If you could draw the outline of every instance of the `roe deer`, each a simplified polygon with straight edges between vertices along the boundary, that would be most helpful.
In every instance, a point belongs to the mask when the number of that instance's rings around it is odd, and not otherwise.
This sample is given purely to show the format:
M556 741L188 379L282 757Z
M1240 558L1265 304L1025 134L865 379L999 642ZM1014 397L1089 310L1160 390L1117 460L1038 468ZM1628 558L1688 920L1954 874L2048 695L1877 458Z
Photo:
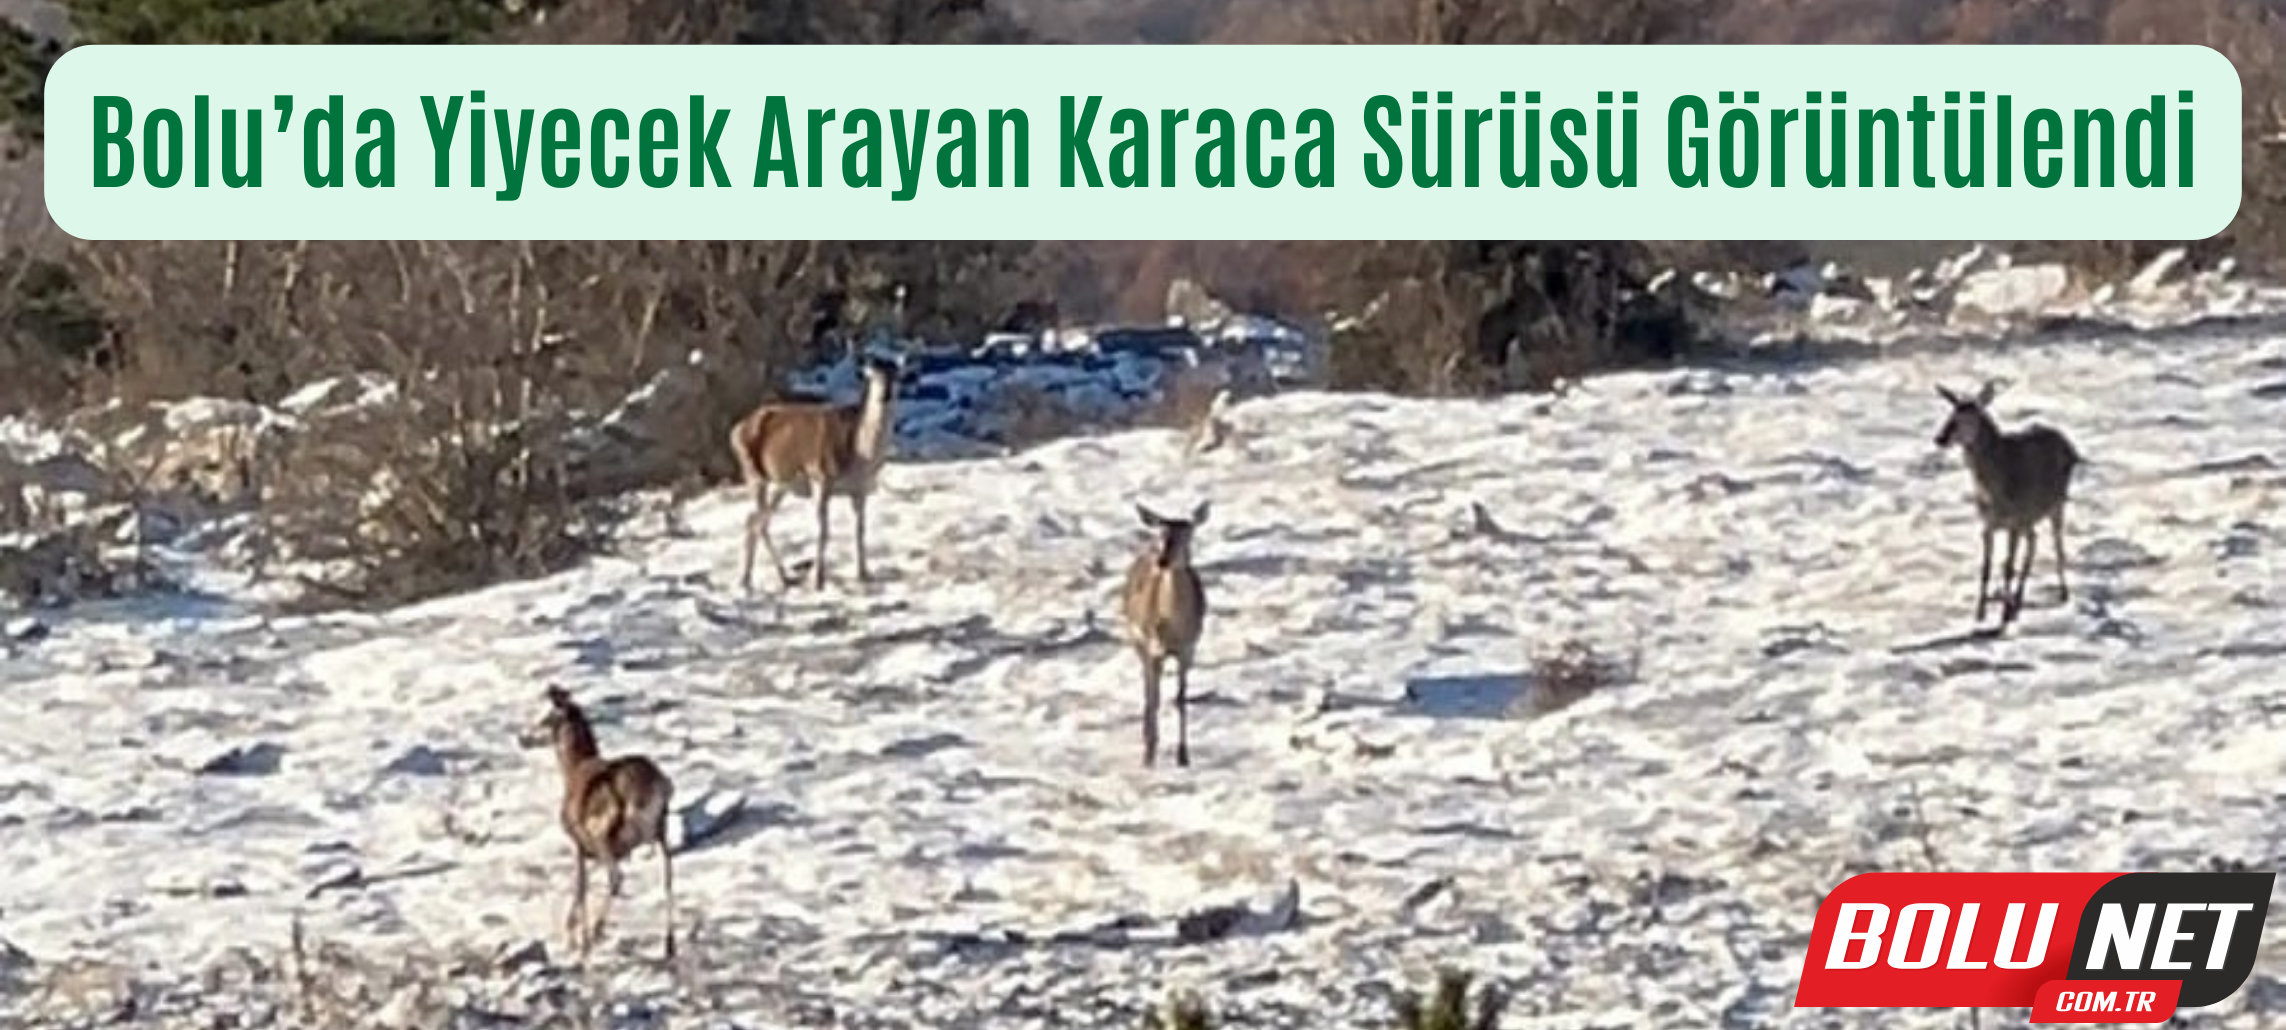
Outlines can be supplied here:
M750 593L757 539L766 549L784 586L794 585L769 534L769 522L780 500L789 492L814 498L817 513L816 556L811 578L813 589L823 589L826 581L830 504L835 497L848 497L854 516L857 579L862 582L871 579L866 550L866 502L874 489L893 434L893 402L898 366L870 359L863 364L865 384L862 400L852 406L817 403L777 403L761 405L734 425L729 440L746 486L753 494L755 506L746 523L740 589Z
M1216 390L1203 410L1194 416L1185 434L1185 454L1195 456L1220 447L1229 437L1232 428L1223 418L1231 404L1233 395L1230 387L1225 386Z
M1163 664L1171 660L1175 663L1177 680L1175 705L1178 722L1177 765L1188 767L1187 728L1188 674L1192 666L1207 609L1207 600L1201 580L1191 563L1191 544L1196 530L1208 520L1209 504L1202 501L1187 520L1169 519L1139 504L1136 509L1143 523L1156 533L1152 541L1135 559L1126 576L1122 594L1122 610L1133 647L1142 664L1144 765L1154 766L1158 745L1158 722Z
M527 746L553 745L565 786L559 819L572 843L575 859L571 904L564 921L569 944L584 958L601 935L612 900L620 893L622 882L620 863L645 844L655 845L660 855L666 918L665 958L672 961L675 954L673 870L666 830L673 789L671 781L652 760L640 754L601 758L590 722L582 710L561 687L550 685L544 695L551 710L525 738ZM603 865L607 890L592 914L588 908L588 863L592 860Z
M1940 385L1936 390L1953 408L1934 440L1939 448L1958 445L1973 479L1984 534L1976 621L1983 622L1987 605L1994 534L2006 531L2008 543L2002 571L2002 627L2014 622L2022 606L2025 588L2036 556L2038 522L2050 522L2059 592L2063 600L2069 601L2063 520L2072 476L2084 459L2061 431L2036 423L2014 431L2002 431L1986 410L1999 388L1989 381L1975 397L1963 397ZM2017 568L2019 538L2024 546L2021 570Z

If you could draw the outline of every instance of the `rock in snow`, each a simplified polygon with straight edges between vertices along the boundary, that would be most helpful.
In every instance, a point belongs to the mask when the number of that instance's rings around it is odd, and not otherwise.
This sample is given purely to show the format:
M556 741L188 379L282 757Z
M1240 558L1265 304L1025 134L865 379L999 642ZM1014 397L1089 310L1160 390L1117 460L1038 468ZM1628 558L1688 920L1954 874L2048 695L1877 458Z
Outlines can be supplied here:
M1263 896L1208 905L1178 918L1175 925L1176 939L1185 943L1203 943L1238 936L1258 936L1292 929L1299 921L1301 909L1299 880L1288 879L1281 890Z
M278 773L286 752L285 747L269 742L258 742L250 745L234 746L200 764L196 769L197 774L213 776L266 776Z

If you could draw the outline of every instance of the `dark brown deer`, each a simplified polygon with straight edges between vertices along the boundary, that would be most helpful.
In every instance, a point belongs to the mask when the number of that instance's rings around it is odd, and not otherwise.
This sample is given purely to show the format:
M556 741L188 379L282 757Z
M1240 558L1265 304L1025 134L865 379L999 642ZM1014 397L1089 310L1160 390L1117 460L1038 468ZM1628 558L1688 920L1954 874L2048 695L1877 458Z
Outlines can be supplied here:
M1198 574L1191 564L1191 544L1196 530L1207 522L1208 502L1201 502L1188 519L1170 519L1138 504L1137 511L1144 524L1155 532L1151 543L1133 560L1122 589L1122 609L1130 640L1142 666L1144 764L1155 765L1159 736L1158 724L1163 668L1168 661L1175 663L1177 683L1175 705L1178 722L1176 765L1188 767L1187 726L1188 674L1192 666L1207 610L1207 598Z
M757 541L765 548L784 586L794 585L769 534L769 523L780 501L789 492L810 496L816 505L816 555L810 586L822 590L826 582L830 508L834 497L847 497L853 510L857 577L861 583L870 579L866 545L866 503L874 490L893 435L893 400L898 367L871 359L864 364L865 390L858 404L776 403L762 405L734 424L728 441L755 504L746 526L740 582L741 589L750 592Z
M1964 397L1940 385L1936 391L1953 407L1934 440L1939 448L1959 446L1974 483L1983 533L1977 619L1981 624L1986 615L1994 535L2003 532L2009 534L2002 572L2002 627L2012 623L2019 613L2037 550L2038 523L2050 522L2059 594L2069 601L2063 516L2074 472L2085 460L2061 431L2036 423L2014 431L2003 431L1986 410L1999 388L1989 381L1975 397ZM2019 540L2022 544L2022 564L2018 568Z
M544 695L550 711L524 739L528 746L553 745L565 786L559 819L573 846L575 860L571 904L564 921L568 943L584 958L602 934L612 900L622 888L621 863L644 844L656 846L661 862L666 920L664 951L668 961L675 956L673 871L666 831L673 790L671 781L652 760L642 755L600 756L589 718L561 687L550 685ZM607 890L592 914L588 908L588 867L590 860L603 865Z

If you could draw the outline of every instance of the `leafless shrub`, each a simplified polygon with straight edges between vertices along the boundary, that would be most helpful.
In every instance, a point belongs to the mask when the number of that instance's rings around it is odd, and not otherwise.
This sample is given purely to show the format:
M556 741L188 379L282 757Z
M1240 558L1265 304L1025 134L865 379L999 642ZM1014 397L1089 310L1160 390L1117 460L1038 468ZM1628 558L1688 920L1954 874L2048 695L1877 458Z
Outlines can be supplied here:
M1023 245L817 241L645 242L374 242L89 243L77 253L81 280L114 324L106 365L87 382L91 393L132 401L207 394L268 404L326 377L379 374L397 386L389 404L323 417L253 468L270 553L324 563L320 596L379 604L549 570L592 550L618 495L663 486L684 497L733 476L720 440L732 420L777 393L784 372L832 355L858 330L926 325L956 331L982 323L1024 287ZM904 306L914 295L929 298L925 312Z
M345 364L387 368L397 387L394 403L319 419L262 458L260 508L269 550L312 563L322 572L306 578L327 598L363 603L391 603L552 570L590 551L600 538L595 510L576 502L562 461L579 381L560 359L559 297L541 268L548 256L525 244L485 245L467 249L422 243L414 255L399 247L389 282L364 281L365 291L387 286L387 296L369 296L347 280L351 269L327 269L309 295L300 293L308 251L261 249L253 256L225 247L224 260L265 264L256 307L271 313L244 324L337 342L347 318L364 319L372 335ZM171 261L123 265L110 290L176 291L183 271ZM400 338L461 345L457 353L400 344ZM386 317L372 309L391 301L404 306Z
M387 605L554 571L598 550L606 538L612 510L602 502L577 500L563 474L560 418L492 419L481 405L435 405L361 426L353 443L319 436L301 441L279 467L276 486L264 501L266 527L294 559L324 570L306 578L322 596L363 605Z
M146 528L154 520L182 516L197 504L178 490L154 485L158 466L148 461L138 464L105 447L95 446L86 454L67 452L24 465L0 456L0 531L18 535L15 543L0 546L0 596L24 607L61 606L171 588L173 582L151 559ZM76 510L63 505L62 496L77 495L80 505Z
M23 607L58 607L86 601L109 599L166 588L171 582L140 548L116 546L107 541L102 524L87 522L40 534L23 546L0 547L0 596Z
M104 332L101 313L81 291L70 266L55 255L25 246L12 246L0 253L0 408L29 412L48 412L71 395L80 377L97 359ZM0 209L0 225L10 220L8 211Z

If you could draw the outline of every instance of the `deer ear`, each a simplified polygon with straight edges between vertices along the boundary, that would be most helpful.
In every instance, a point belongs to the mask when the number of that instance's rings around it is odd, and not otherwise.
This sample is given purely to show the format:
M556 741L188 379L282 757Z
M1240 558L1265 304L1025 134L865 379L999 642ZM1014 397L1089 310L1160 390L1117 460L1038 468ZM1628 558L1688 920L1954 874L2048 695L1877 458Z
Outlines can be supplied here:
M1190 520L1194 528L1205 525L1210 514L1210 502L1202 500L1194 509Z
M1953 391L1941 384L1935 385L1935 392L1942 398L1949 403L1957 406L1960 402L1960 398Z
M1145 526L1156 529L1164 525L1165 519L1138 502L1136 506L1136 511L1141 521Z
M1983 385L1978 395L1977 401L1980 406L1989 405L2000 391L2001 387L1997 381L1987 380Z

